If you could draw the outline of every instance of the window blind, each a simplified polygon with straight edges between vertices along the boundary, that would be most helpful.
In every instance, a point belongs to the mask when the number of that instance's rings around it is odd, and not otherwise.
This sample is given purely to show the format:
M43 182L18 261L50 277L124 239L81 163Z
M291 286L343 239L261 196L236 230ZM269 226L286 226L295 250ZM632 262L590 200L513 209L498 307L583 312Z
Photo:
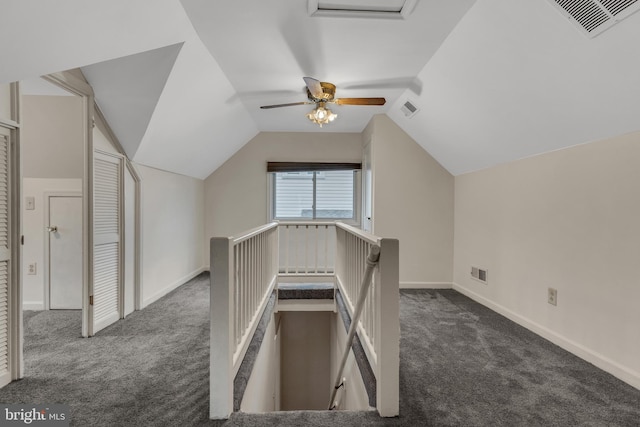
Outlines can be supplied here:
M267 162L267 172L312 172L316 171L357 170L361 170L361 163L335 163L313 162Z

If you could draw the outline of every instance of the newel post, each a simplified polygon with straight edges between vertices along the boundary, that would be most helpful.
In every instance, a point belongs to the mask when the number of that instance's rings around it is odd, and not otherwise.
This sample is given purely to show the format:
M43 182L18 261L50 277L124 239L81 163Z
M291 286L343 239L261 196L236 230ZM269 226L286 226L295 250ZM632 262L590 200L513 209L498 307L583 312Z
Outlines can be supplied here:
M211 280L210 299L210 419L227 419L233 411L233 326L234 313L233 296L234 275L233 256L233 244L229 238L211 238L210 243L210 276Z
M376 404L379 414L383 417L391 417L399 415L399 346L400 334L399 311L399 241L395 239L388 239L382 238L380 244L381 250L379 262L376 288L377 314L376 342L377 366L377 400Z

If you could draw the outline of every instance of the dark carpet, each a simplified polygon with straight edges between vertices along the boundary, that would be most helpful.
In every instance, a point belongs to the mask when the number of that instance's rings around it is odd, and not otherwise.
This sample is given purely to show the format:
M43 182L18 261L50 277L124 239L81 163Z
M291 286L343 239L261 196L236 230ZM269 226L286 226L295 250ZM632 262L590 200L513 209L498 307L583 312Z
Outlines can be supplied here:
M401 291L400 418L380 419L375 412L307 411L254 414L235 413L228 421L208 421L209 331L209 279L204 275L191 281L147 308L130 316L89 339L80 339L81 313L74 311L25 312L25 378L0 389L0 403L63 403L71 406L72 425L85 426L386 426L640 426L640 391L622 382L453 290Z

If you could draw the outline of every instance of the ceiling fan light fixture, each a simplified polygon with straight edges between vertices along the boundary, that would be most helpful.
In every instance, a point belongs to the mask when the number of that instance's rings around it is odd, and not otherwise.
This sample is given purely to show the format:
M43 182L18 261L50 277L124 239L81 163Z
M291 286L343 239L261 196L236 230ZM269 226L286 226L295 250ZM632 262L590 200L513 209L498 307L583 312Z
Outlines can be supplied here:
M314 123L318 124L321 128L323 124L327 124L333 121L338 116L329 109L324 107L325 103L319 103L316 108L307 114L307 118Z

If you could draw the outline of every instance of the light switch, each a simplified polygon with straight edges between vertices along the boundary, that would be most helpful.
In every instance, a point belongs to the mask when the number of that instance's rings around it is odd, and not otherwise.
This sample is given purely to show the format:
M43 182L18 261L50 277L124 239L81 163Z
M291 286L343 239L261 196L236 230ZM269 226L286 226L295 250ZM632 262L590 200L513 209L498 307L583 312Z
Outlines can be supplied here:
M31 196L27 196L25 199L25 202L26 210L34 210L35 208L35 197Z

